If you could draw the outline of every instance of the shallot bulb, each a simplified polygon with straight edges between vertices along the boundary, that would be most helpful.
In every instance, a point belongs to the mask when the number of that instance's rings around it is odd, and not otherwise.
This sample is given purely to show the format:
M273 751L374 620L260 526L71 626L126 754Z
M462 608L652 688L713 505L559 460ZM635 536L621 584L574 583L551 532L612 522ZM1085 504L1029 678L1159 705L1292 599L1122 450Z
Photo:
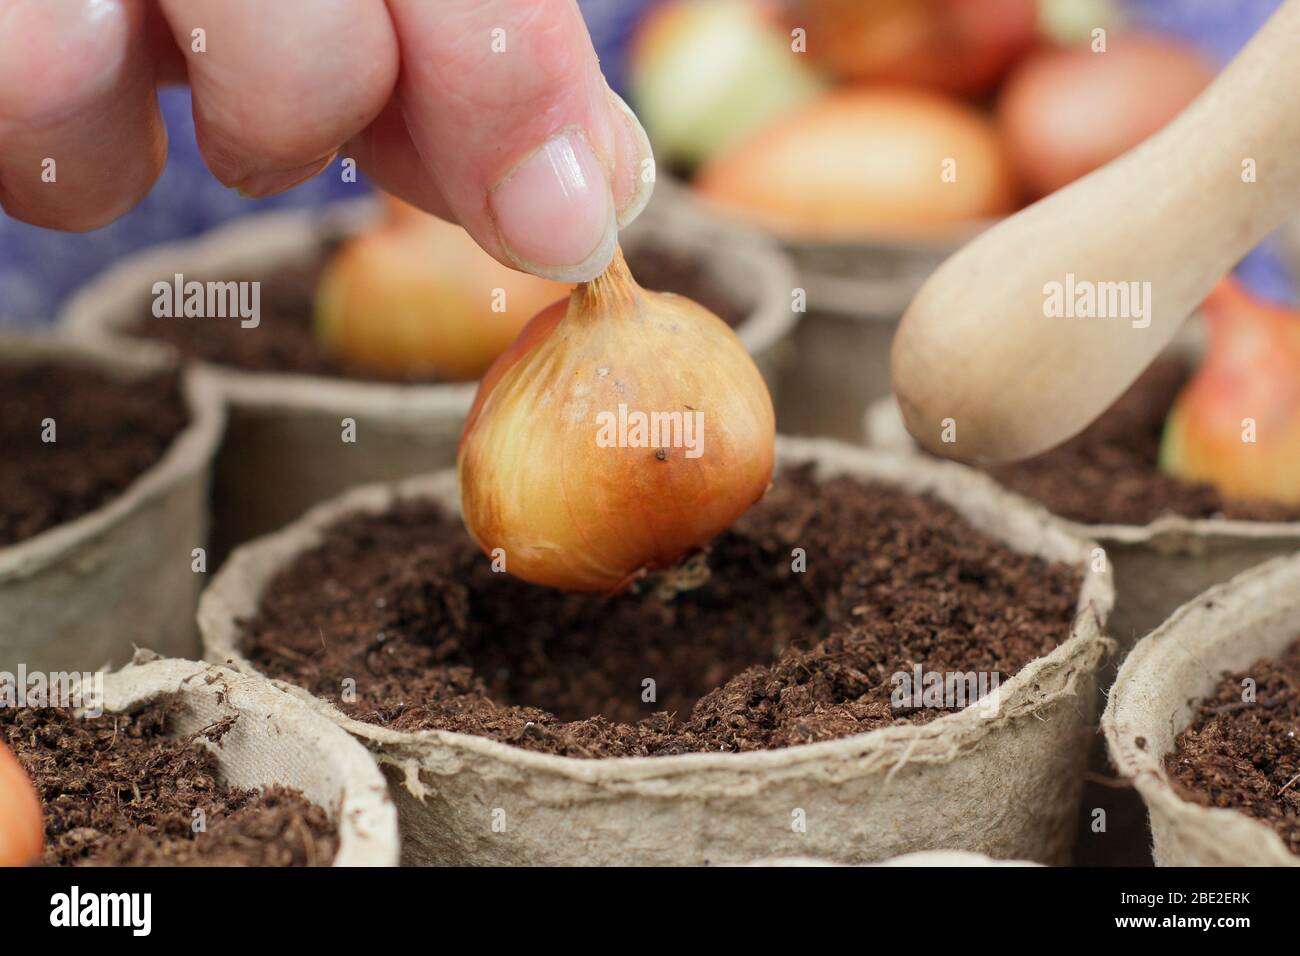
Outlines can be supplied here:
M0 867L22 866L35 862L41 855L44 839L41 803L31 781L12 752L0 741Z
M1225 497L1300 505L1300 311L1260 300L1230 277L1220 282L1202 306L1209 324L1209 340L1205 360L1177 400L1166 423L1160 457L1162 469L1181 479L1212 483Z
M466 231L385 195L388 218L376 228L353 237L333 256L323 273L317 293L315 319L317 338L329 353L349 364L399 377L430 374L448 382L478 379L540 308L567 295L570 287L507 268L482 251Z
M685 297L640 289L619 252L605 274L576 288L569 299L542 310L483 377L459 444L458 466L464 522L479 545L511 574L534 583L572 591L619 592L644 571L668 568L727 527L766 492L773 470L775 431L773 405L759 370L733 331L712 313Z

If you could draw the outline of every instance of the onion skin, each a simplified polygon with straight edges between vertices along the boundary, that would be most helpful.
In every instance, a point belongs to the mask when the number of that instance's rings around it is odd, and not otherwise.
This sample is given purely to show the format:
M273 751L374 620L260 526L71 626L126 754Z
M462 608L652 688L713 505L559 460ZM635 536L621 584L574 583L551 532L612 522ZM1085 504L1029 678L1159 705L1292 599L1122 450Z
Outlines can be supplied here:
M1227 498L1300 505L1300 310L1284 308L1258 299L1230 277L1218 284L1204 305L1210 333L1206 358L1175 403L1167 422L1161 448L1161 468L1183 480L1209 482ZM1256 442L1243 442L1243 418L1256 422Z
M799 0L794 18L809 29L809 54L843 80L897 83L922 86L959 95L977 95L988 92L1019 57L1030 49L1037 39L1037 6L1034 0Z
M428 373L446 381L476 380L505 349L532 315L547 304L568 294L569 286L509 269L484 252L463 229L389 198L389 220L384 226L350 239L329 262L317 290L315 318L318 339L332 355L350 364L400 377ZM496 290L501 290L504 311L492 310Z
M729 213L790 239L843 240L878 238L921 239L949 237L971 227L974 222L1013 211L1017 198L1012 173L993 123L970 106L946 97L914 89L837 90L797 115L783 119L702 169L694 182L698 193ZM941 179L945 159L956 159L956 182Z
M24 866L36 862L42 853L44 837L41 803L33 785L15 756L4 744L0 741L0 867Z
M691 299L636 287L619 252L606 274L576 288L569 300L544 309L483 377L457 452L462 511L466 527L487 555L502 548L508 573L534 583L570 591L617 593L645 571L666 568L725 529L766 492L773 471L775 424L771 400L759 371L731 328ZM703 444L698 457L682 446L602 447L597 443L599 414L616 414L621 403L631 412L703 412Z
M1112 160L1162 128L1200 93L1213 77L1213 68L1195 50L1174 40L1134 35L1113 35L1105 53L1093 53L1088 46L1047 49L1028 57L1011 75L1002 89L997 107L998 122L1017 173L1035 197L1048 194Z

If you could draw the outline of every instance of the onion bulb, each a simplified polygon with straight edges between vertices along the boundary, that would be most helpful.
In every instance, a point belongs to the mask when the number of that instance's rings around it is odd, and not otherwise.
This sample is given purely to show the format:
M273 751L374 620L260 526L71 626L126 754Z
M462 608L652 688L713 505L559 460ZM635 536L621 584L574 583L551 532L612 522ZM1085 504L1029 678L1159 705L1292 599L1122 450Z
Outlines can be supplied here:
M0 741L0 867L22 866L35 862L42 852L44 836L42 812L39 798L30 780L12 752Z
M509 269L484 252L463 229L388 197L388 220L378 228L351 238L329 261L318 287L315 309L317 338L334 357L356 366L400 377L425 374L449 381L477 379L502 353L532 315L545 305L568 294L569 286Z
M1165 427L1160 456L1161 467L1169 473L1184 480L1212 483L1226 498L1300 505L1300 311L1262 301L1229 277L1218 284L1203 306L1209 326L1208 348L1203 362L1174 405Z
M1030 56L1010 75L1001 92L997 108L998 119L1012 162L1027 187L1036 197L1050 193L1124 153L1163 127L1199 94L1213 77L1213 69L1195 50L1175 40L1135 35L1112 35L1104 52L1093 52L1089 45L1049 49Z
M793 19L808 29L810 56L845 80L914 84L957 94L972 95L987 92L1015 60L1035 43L1037 32L1036 0L798 0Z
M662 163L692 166L732 145L755 130L815 97L825 84L806 64L806 57L792 51L790 37L780 29L775 16L754 0L671 0L652 9L637 29L629 59L629 82L632 101Z
M763 379L738 337L722 320L688 298L640 289L618 251L608 271L537 315L482 379L460 441L457 461L463 519L475 541L511 574L534 583L571 591L618 592L646 571L667 568L723 530L763 495L771 480L774 456L774 411Z
M835 91L800 113L781 120L702 168L694 183L698 193L731 214L764 227L787 239L921 238L947 237L978 220L1011 212L1017 202L1011 172L993 123L967 104L936 94L902 88Z

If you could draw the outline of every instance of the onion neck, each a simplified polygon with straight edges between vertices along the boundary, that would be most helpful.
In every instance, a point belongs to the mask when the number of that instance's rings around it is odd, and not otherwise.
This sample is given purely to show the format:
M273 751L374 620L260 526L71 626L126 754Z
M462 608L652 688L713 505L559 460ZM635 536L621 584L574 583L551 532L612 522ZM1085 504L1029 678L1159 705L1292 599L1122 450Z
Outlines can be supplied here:
M642 292L631 275L620 246L616 246L613 258L605 271L591 281L577 285L572 294L569 315L573 317L605 318L635 306Z

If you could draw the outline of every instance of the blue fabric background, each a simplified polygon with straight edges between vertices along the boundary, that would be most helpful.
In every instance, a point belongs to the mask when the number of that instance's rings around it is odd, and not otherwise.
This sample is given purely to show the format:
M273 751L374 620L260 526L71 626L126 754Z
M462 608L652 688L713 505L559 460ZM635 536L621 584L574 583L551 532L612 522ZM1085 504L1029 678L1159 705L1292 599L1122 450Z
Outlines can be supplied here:
M133 249L197 233L238 215L270 208L311 205L361 194L369 188L365 183L343 184L338 161L316 178L284 195L265 200L248 200L221 186L208 174L196 147L188 91L174 88L161 94L162 106L170 137L169 161L160 181L141 204L117 222L93 233L73 235L32 227L0 214L0 324L47 321L63 298L82 281ZM1280 0L1129 0L1128 7L1136 18L1162 30L1189 37L1223 60L1230 56L1266 18ZM624 82L626 43L636 19L653 0L580 0L607 76L616 89ZM1263 294L1285 301L1295 301L1295 283L1278 256L1265 246L1241 266L1240 273Z

